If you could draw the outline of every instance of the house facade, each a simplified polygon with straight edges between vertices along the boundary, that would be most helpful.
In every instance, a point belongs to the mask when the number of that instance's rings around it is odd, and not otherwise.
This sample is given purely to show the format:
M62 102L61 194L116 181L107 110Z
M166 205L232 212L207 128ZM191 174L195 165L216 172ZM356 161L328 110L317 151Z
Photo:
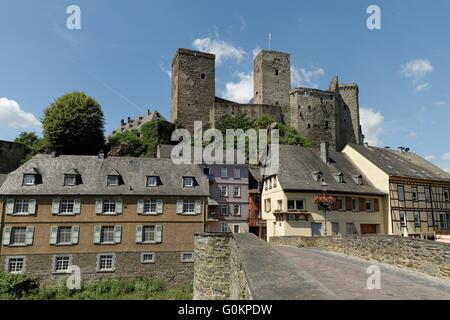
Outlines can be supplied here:
M359 169L364 171L371 182L379 189L388 194L386 227L389 234L406 235L413 237L434 239L436 234L450 234L450 175L404 147L398 150L350 144L345 147L343 151Z
M274 236L319 236L369 234L381 234L386 233L384 222L386 212L385 207L386 195L372 185L368 179L354 166L344 154L330 150L326 144L322 144L320 150L295 146L280 146L280 168L277 174L264 177L262 196L263 216L267 224L267 240ZM316 202L316 196L324 196L332 198L333 202L325 212Z
M184 281L192 279L193 265L194 233L204 231L208 192L208 182L199 168L193 165L175 165L167 159L121 158L107 158L92 156L64 156L38 155L10 174L0 189L3 201L0 205L2 242L0 250L0 259L6 272L25 273L52 281L66 277L72 266L80 267L82 280L111 276L130 276L151 275L175 281Z
M267 236L267 232L266 221L262 218L261 194L262 182L262 177L260 173L260 168L256 167L249 167L249 231L256 235L260 238L265 240Z

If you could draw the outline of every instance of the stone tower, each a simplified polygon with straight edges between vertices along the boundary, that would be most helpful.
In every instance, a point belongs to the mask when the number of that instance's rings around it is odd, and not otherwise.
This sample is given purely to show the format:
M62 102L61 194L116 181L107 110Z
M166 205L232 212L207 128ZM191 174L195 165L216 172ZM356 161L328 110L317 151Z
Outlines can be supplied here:
M289 93L291 88L290 67L290 54L276 51L263 50L257 54L254 60L254 94L253 103L284 107L288 108L290 100Z
M192 132L194 125L194 121L203 121L203 128L209 127L210 117L210 110L213 106L215 102L215 55L186 49L178 49L172 62L171 114L171 122L178 120L182 126Z
M359 89L357 84L343 84L338 86L339 95L342 101L341 106L339 112L341 116L341 140L346 143L350 143L363 144L364 140L360 124L359 103Z

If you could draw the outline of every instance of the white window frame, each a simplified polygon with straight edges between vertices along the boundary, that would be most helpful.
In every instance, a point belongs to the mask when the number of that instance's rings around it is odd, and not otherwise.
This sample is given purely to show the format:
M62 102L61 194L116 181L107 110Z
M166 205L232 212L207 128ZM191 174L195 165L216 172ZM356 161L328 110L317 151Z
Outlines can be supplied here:
M239 186L235 186L233 189L233 196L236 198L240 198L241 196L241 187Z
M426 189L424 189L425 195L425 202L427 203L431 203L432 197L432 193L431 186L427 186L423 187Z
M237 234L242 232L239 231L241 231L240 224L234 224L233 227L233 233ZM238 229L237 233L236 231L236 226Z
M102 225L100 228L100 240L99 244L115 244L115 231L116 229L114 225ZM112 240L110 241L105 241L104 238L104 230L107 228L112 228Z
M228 197L228 186L225 186L221 185L220 188L221 197Z
M225 233L228 232L229 232L229 228L228 223L221 223L221 232Z
M14 203L14 214L19 215L28 215L30 202L29 199L16 199ZM18 211L17 209L19 205L19 203L21 203L20 206L22 210L22 211ZM26 211L23 211L24 206L25 207L26 206ZM26 205L25 204L26 202Z
M147 183L146 181L147 187L157 187L158 185L158 177L156 176L147 176Z
M372 200L366 200L365 203L365 211L368 212L374 212L374 201ZM370 204L370 209L367 209L367 205Z
M194 261L194 252L182 252L181 255L181 262L184 263L193 263ZM188 258L187 260L186 256L191 256L191 258Z
M33 174L24 174L23 181L23 185L26 186L34 186L36 183L36 176ZM29 181L27 181L27 178L31 178L31 180Z
M224 167L223 166L220 170L220 174L221 178L228 178L228 168Z
M156 225L143 225L142 228L142 243L145 244L152 244L156 243ZM148 229L150 230L149 233L152 234L153 232L153 240L146 240L145 237L145 230ZM154 229L152 230L150 229Z
M186 188L193 188L194 186L194 177L183 177L183 187Z
M97 254L97 263L96 272L100 273L115 272L116 266L116 255L113 253L99 253L101 254ZM109 256L111 257L111 267L102 269L101 266L102 262L102 258Z
M119 184L119 176L115 175L108 175L107 178L107 186L118 186ZM115 180L112 180L113 179Z
M156 254L153 252L143 252L145 253L141 253L141 263L144 264L154 264L156 260ZM146 259L146 256L151 256L151 259Z
M195 215L195 201L193 200L184 200L183 203L183 214L188 215ZM190 210L188 211L184 209L188 208L191 209L191 204L192 206L192 211Z
M403 227L407 227L407 212L405 211L401 211L399 212L400 226ZM403 219L402 217L403 215Z
M76 184L76 175L70 174L66 174L64 177L64 186L75 186ZM74 180L69 180L72 179Z
M61 201L60 199L59 214L62 215L70 215L74 213L75 204L75 200L73 199L62 199ZM64 206L66 206L68 210L68 208L72 207L72 210L70 211L63 211Z
M26 256L7 256L5 259L5 272L13 274L22 274L26 272L26 264L27 260ZM10 265L12 261L10 260L21 260L22 267L20 271L9 271L11 270Z
M428 227L434 227L434 217L433 212L427 212L427 221Z
M450 189L446 189L445 191L444 189L444 201L446 202L450 202Z
M240 216L241 214L241 205L237 204L234 204L233 207L233 216ZM238 213L236 213L236 208L238 208Z
M346 199L344 198L339 197L338 199L337 197L336 206L338 211L346 211ZM341 202L341 208L339 208L338 202Z
M69 273L69 269L72 264L72 257L69 255L54 255L53 258L52 273L58 274L62 274ZM63 270L57 270L58 264L58 259L62 259L61 258L67 259L67 269Z
M354 235L354 224L352 223L346 223L346 234L347 236L351 236ZM350 231L352 232L349 232Z
M405 192L404 185L400 184L398 184L397 187L398 197L398 201L403 201L401 202L405 201ZM401 193L400 191L401 189Z
M417 187L413 187L411 188L412 200L414 202L418 202L419 200L418 193L418 189Z
M221 215L226 216L230 215L229 214L228 204L227 206L227 204L222 204L221 207ZM224 210L225 208L225 214L224 212L223 208Z
M112 215L116 214L117 206L117 201L114 199L104 199L102 202L102 213L106 215ZM113 206L115 210L111 211L111 209ZM104 209L107 207L108 207L108 211Z
M10 238L10 242L9 246L27 246L27 227L25 226L15 226L11 228ZM24 229L25 231L24 241L23 242L19 242L15 243L13 242L14 236L14 231L18 229Z
M289 199L288 202L288 211L291 210L305 210L306 206L305 205L305 200L303 199ZM289 209L289 202L294 202L294 207L293 209ZM298 208L297 204L299 204L296 202L302 203L303 208Z
M57 227L56 240L56 245L71 245L74 243L72 242L73 228L70 226L59 226ZM70 237L69 241L65 242L61 242L60 239L60 233L63 228L67 230L68 229L70 229Z
M152 215L157 214L157 200L153 199L147 199L145 200L144 201L143 214ZM154 209L152 212L152 208L154 205ZM146 210L147 207L150 210Z
M241 169L239 168L234 168L234 170L233 175L235 179L241 179Z
M415 213L414 211L414 223L415 227L421 227L421 216L420 212L416 211Z

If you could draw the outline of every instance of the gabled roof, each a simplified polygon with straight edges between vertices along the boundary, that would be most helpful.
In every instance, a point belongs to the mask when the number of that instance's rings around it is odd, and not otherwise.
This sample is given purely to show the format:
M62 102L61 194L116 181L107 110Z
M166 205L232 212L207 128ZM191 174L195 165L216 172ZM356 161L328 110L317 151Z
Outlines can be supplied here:
M443 170L429 162L413 152L368 146L353 144L348 145L354 149L367 159L378 167L387 174L391 176L395 176L419 179L436 180L445 180L446 182L450 182L450 175Z
M314 173L320 171L322 174L322 178L328 184L327 188L328 192L334 192L354 194L381 195L385 195L383 192L374 187L354 165L344 153L333 151L330 147L329 152L330 162L326 163L322 161L319 150L315 148L309 148L298 146L280 145L279 169L277 175L279 181L282 188L286 191L308 191L321 192L321 181L314 180ZM336 173L341 173L347 178L344 183L337 182L335 178ZM357 184L351 177L362 174L363 176L363 185Z
M74 168L72 168L66 172L65 171L65 175L79 175L79 172Z
M39 175L40 173L40 172L37 168L31 167L33 168L29 168L26 172L25 170L24 174L36 175Z
M9 174L5 182L0 188L0 195L64 195L68 194L85 195L185 195L200 196L209 194L209 183L202 171L197 165L184 164L176 165L169 159L121 157L109 157L103 160L96 156L80 156L62 155L53 159L50 155L39 154L15 171ZM38 168L42 176L42 183L31 188L22 185L24 173L32 168ZM76 168L83 178L82 183L68 188L64 187L64 174L68 168ZM105 181L105 176L115 171L120 172L124 183L113 188L106 186ZM156 188L146 188L146 175L152 171L156 172L160 178L161 184ZM196 178L197 184L192 188L182 188L182 176L189 171Z
M110 176L121 176L121 174L115 169L111 170L108 174Z

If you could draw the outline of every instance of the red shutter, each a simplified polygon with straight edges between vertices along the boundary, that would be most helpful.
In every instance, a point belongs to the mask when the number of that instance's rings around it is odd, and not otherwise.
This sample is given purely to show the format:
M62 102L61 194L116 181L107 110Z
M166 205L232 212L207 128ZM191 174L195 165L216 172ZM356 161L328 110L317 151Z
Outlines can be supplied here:
M352 198L348 197L344 198L346 199L346 211L352 211Z
M332 207L331 210L336 211L337 209L337 199L338 198L334 197L334 201L331 207Z
M359 211L366 211L365 204L366 199L364 198L359 198Z
M379 207L379 201L378 199L374 199L374 212L379 212L380 208Z

